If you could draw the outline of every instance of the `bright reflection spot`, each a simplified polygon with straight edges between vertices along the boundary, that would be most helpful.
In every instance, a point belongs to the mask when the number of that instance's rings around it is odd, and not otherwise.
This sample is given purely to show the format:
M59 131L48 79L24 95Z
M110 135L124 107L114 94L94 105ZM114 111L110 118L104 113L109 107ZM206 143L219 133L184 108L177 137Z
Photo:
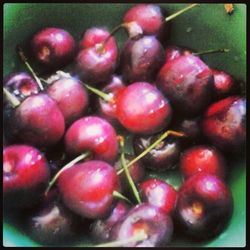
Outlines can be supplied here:
M56 40L60 42L63 41L63 35L59 33L55 35Z
M86 134L90 136L94 136L99 135L102 133L102 130L100 126L94 124L92 125L87 127L86 130Z

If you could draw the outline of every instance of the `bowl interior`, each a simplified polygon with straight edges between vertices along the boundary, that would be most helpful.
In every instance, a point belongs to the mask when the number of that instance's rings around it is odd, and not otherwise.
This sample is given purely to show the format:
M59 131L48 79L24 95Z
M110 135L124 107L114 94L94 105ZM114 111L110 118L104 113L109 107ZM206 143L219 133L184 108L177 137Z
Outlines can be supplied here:
M92 4L17 4L6 3L4 6L4 30L3 71L4 75L16 71L25 70L19 61L15 51L16 44L21 44L25 46L26 50L29 49L28 42L31 36L41 28L49 26L60 27L67 30L78 40L83 32L88 28L94 26L106 26L110 30L120 23L125 12L132 4L102 4L100 3ZM242 4L234 4L235 11L231 16L225 12L223 4L201 4L200 6L193 9L172 21L170 44L188 47L198 51L213 49L226 48L231 50L228 53L207 55L203 57L204 61L211 67L229 72L237 78L246 81L246 5ZM233 194L234 202L234 211L232 219L224 232L216 238L207 242L197 243L193 243L178 236L172 241L171 246L177 246L238 247L245 247L246 235L246 184L245 159L233 160L229 162L229 177L228 182ZM3 241L5 246L40 246L8 221L4 221L3 228ZM180 184L181 180L177 172L171 172L158 176L177 186ZM161 4L170 14L186 6L186 4ZM116 35L119 47L121 48L128 35L123 31L119 31ZM90 243L86 236L79 245L87 245ZM35 69L39 73L39 68L34 64ZM149 175L155 176L154 172Z

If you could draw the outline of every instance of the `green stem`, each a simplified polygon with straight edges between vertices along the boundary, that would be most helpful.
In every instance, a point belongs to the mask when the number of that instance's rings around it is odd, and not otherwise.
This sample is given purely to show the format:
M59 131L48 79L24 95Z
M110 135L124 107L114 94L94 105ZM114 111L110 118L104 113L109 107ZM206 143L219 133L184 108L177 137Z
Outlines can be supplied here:
M17 48L17 52L21 60L26 66L32 75L33 77L36 81L41 91L45 89L44 88L40 80L37 76L36 74L28 62L27 58L26 57L22 48L18 45Z
M95 247L122 247L127 244L130 243L132 243L140 241L146 240L148 236L142 231L140 231L140 232L129 238L128 239L120 240L115 241L101 244L94 246Z
M113 197L114 197L125 201L132 205L134 204L126 197L122 194L117 191L113 191L113 195L112 193Z
M9 92L6 88L3 88L3 92L8 101L11 105L13 108L14 108L20 105L20 101L15 97L17 96L15 96Z
M73 166L78 162L88 157L89 155L90 157L90 152L88 151L86 152L85 152L77 157L67 164L61 169L57 172L57 173L49 183L49 184L45 192L45 195L47 195L47 194L53 185L61 174L63 172L67 169L71 168Z
M175 13L169 16L165 19L165 22L167 22L182 14L192 8L200 4L192 4L183 9L179 11L178 11Z
M105 101L107 102L111 102L113 98L111 95L107 94L102 91L87 84L84 84L84 85L86 88L100 97Z
M212 49L208 50L195 53L191 53L196 56L198 55L202 55L216 53L226 53L230 51L230 49Z
M128 163L127 166L128 167L132 165L138 161L142 158L158 145L161 142L170 135L177 136L177 137L181 137L186 136L183 133L170 130L169 130L164 133L152 144L140 154ZM117 172L118 176L119 175L125 170L122 169Z

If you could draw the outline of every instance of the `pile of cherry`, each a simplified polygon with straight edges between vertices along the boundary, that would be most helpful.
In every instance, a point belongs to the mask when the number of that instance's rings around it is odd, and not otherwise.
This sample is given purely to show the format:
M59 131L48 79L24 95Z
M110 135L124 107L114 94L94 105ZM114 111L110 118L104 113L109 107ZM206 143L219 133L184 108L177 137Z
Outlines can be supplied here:
M199 55L189 50L174 46L162 47L168 33L168 20L196 6L192 5L165 19L163 10L159 6L150 4L140 4L134 6L125 13L122 24L115 29L124 28L128 31L129 38L124 46L120 56L113 33L104 28L94 27L85 31L78 46L72 35L60 28L45 28L34 35L30 44L33 56L40 64L41 68L56 72L45 79L35 74L28 61L22 48L18 47L18 54L31 73L21 72L13 73L4 79L4 120L3 189L5 213L14 211L23 220L30 237L45 245L72 243L81 236L89 235L98 246L165 246L170 242L174 232L186 235L192 240L207 240L219 235L226 227L232 215L233 203L231 192L226 183L227 165L224 155L238 155L244 151L246 132L246 99L241 94L240 84L230 74L212 69L202 61ZM152 178L145 178L148 169L161 173L171 171L178 168L183 177L183 183L178 190L162 179ZM133 137L133 154L126 151L127 139L128 134ZM75 72L67 73L59 70L75 61Z

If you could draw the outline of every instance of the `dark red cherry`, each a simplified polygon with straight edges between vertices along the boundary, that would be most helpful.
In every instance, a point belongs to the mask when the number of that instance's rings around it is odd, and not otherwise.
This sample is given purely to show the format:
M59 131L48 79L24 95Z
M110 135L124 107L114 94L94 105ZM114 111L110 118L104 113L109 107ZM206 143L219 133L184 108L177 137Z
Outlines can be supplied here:
M198 173L190 178L184 183L179 191L179 195L176 207L176 217L179 227L185 233L191 236L193 240L205 240L218 235L224 230L232 215L233 207L233 202L230 190L222 180L216 176L205 173Z
M87 150L91 151L95 159L99 159L111 162L115 160L117 156L118 152L118 147L116 131L114 129L107 121L99 117L95 116L87 116L76 121L70 126L66 132L65 137L65 144L66 152L70 155L76 156Z
M152 169L156 171L164 171L166 170L175 168L177 165L181 150L181 146L180 141L177 137L170 136L161 142L153 149L140 160L145 168ZM133 140L133 147L136 154L136 156L140 154L159 138L159 134L155 134L157 135L141 136L135 136Z
M171 185L159 179L148 179L143 182L139 184L139 190L143 201L151 204L161 209L161 211L165 213L166 214L170 214L174 211L177 200L178 193L177 192Z
M34 95L28 97L15 109L12 122L12 131L18 141L24 142L36 146L43 147L55 145L62 137L64 133L65 125L64 118L60 110L55 101L51 99L48 95L42 93Z
M173 223L171 217L165 214L158 208L150 204L146 203L142 203L131 209L126 216L113 227L110 234L110 240L114 241L127 240L127 243L122 244L121 246L126 247L147 247L164 246L170 242L172 236L173 230ZM133 237L135 239L132 241L128 241Z
M118 54L118 50L117 45L115 40L112 36L110 37L110 33L106 29L100 28L94 28L87 30L80 44L83 49L79 52L77 58L77 62L78 72L82 80L92 84L108 81L115 70L117 62ZM97 38L92 40L91 41L91 37Z
M202 131L209 141L223 151L228 152L239 153L244 151L246 140L246 100L244 97L236 96L232 96L221 100L214 103L209 106L203 117L202 124Z
M31 47L33 54L37 61L38 61L44 65L51 67L56 68L66 65L69 61L73 59L76 51L76 46L74 38L65 30L59 28L50 27L43 29L36 33L33 37L31 43Z
M180 160L180 168L181 172L185 179L189 178L197 173L202 172L209 174L215 175L221 178L225 178L225 171L226 163L223 155L215 148L209 146L203 145L199 145L188 149L182 153Z
M141 162L135 162L135 163L128 167L129 172L132 179L135 184L138 184L143 179L145 175L145 171L143 167L140 163ZM128 190L130 185L126 176L125 172L124 171L118 176L120 176L121 186L123 191L127 191ZM122 169L121 162L119 159L114 165L115 168L118 172ZM131 160L135 158L131 155L126 155L126 163L128 164Z
M128 82L144 81L151 82L154 80L157 73L163 64L164 62L164 50L162 46L158 40L153 36L144 36L141 38L136 40L130 39L125 43L121 56L121 67L123 78Z
M113 191L119 191L119 180L115 170L112 166L105 162L101 161L87 161L87 162L76 164L72 167L67 169L63 172L61 174L58 179L58 184L59 190L62 196L63 200L67 207L77 214L81 215L83 217L94 219L99 218L103 218L111 212L112 208L112 203L114 202Z
M106 218L97 220L92 223L94 224L91 224L91 235L94 241L101 242L99 243L108 241L110 236L110 232L113 226L126 215L129 209L129 206L125 203L123 201L119 201L115 206L112 211L110 215Z
M97 100L97 112L99 116L105 119L115 126L118 122L116 112L117 114L117 107L116 100L119 93L119 92L125 88L125 86L121 78L115 75L113 75L110 82L101 90L105 93L106 93L112 97L112 99L110 102L106 101L99 97Z
M4 86L8 91L14 95L20 100L22 100L28 96L33 95L31 94L36 94L39 92L39 88L36 82L30 75L25 72L16 72L18 73L13 73L4 78Z
M81 117L86 111L88 107L89 99L87 91L83 85L81 81L73 77L61 77L50 85L48 86L47 91L48 95L54 100L56 101L64 117L66 125L70 124Z
M33 213L30 216L28 223L28 231L33 239L38 242L44 245L50 246L55 245L59 245L67 243L71 243L75 240L77 235L79 235L80 229L80 224L81 219L64 206L61 201L53 200L52 201L44 203Z
M166 63L175 59L181 56L182 55L186 55L192 53L190 50L182 47L172 46L168 46L165 50L165 63Z
M207 65L198 57L191 54L183 55L167 63L163 66L158 74L156 84L159 89L167 96L175 108L182 116L187 117L193 117L199 115L210 103L212 99L213 83L213 77L211 71Z
M221 99L229 96L232 95L238 94L240 89L240 86L231 75L225 72L216 70L212 70L213 75L214 77L215 99Z
M168 101L156 87L146 82L137 82L128 86L123 90L122 90L117 99L117 116L120 123L128 130L133 133L140 134L152 134L160 131L167 127L171 119L172 113L172 109Z
M40 151L33 147L26 145L13 145L5 147L3 151L3 187L4 205L7 207L30 207L37 203L41 197L48 183L50 177L50 173L47 161Z

